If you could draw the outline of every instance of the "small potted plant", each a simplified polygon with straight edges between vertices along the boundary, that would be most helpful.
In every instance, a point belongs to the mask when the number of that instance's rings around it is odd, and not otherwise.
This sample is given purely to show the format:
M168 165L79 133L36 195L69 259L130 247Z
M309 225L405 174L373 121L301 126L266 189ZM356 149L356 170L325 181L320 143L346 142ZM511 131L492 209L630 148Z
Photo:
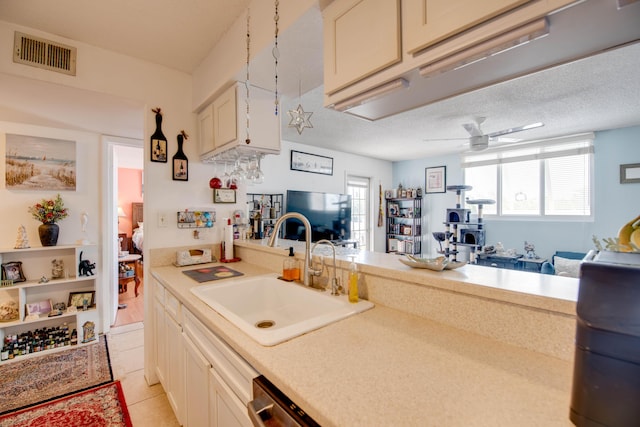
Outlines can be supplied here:
M29 210L33 217L42 223L38 228L39 236L42 246L55 246L57 243L59 232L59 226L55 223L69 216L68 215L68 210L64 207L64 203L61 198L60 194L58 194L55 199L44 199L40 202L30 207Z

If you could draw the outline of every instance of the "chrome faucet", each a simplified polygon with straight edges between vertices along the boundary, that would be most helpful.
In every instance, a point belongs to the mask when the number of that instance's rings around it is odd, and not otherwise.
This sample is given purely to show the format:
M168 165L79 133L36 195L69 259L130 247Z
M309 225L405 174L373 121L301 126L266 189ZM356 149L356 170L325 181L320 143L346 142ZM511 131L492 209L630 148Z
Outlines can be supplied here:
M310 245L312 237L311 226L307 218L302 214L295 212L288 212L279 217L274 226L274 228L268 242L268 246L273 247L276 241L279 230L283 222L288 219L298 219L303 223L305 230L305 254L303 274L303 282L305 286L310 286L311 282L311 276L321 273L313 269L310 251Z
M340 287L338 282L336 266L336 251L335 247L333 243L326 239L322 239L317 241L314 245L311 250L311 256L313 256L314 251L316 247L320 244L325 244L330 246L332 251L333 267L333 271L330 275L331 291L332 289L331 295L340 295ZM324 260L322 264L324 267ZM320 273L321 275L322 270L321 268Z

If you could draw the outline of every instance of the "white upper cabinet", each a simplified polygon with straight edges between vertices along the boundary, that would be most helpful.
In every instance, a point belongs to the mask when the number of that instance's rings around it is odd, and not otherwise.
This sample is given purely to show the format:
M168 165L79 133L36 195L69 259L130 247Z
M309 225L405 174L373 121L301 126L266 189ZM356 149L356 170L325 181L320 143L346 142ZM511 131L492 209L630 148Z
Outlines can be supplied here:
M410 86L415 90L411 81L424 67L449 61L455 64L459 61L455 55L478 55L495 48L493 44L497 43L501 46L525 36L538 37L547 31L548 25L543 17L570 4L577 4L576 0L404 0L335 0L323 10L324 56L324 105L371 120L375 120L390 115L392 108L364 104ZM502 75L488 80L496 81L503 79ZM416 102L404 109L414 108L420 103Z
M324 83L325 93L332 94L349 85L391 65L400 62L402 58L400 14L400 0L340 0L334 2L323 11L324 55Z
M213 151L215 149L213 115L213 104L210 104L202 111L198 115L199 145L200 149L199 153L202 154Z
M213 103L214 147L218 148L238 140L238 104L237 95L238 89L235 83L219 96Z
M245 85L236 82L219 95L213 102L199 113L198 118L201 160L205 162L212 159L214 155L239 147L264 153L279 153L281 133L280 126L280 116L274 115L274 95L269 91L252 86L249 90L249 131L250 141L247 145L247 119L247 94Z
M405 10L403 25L403 39L405 51L412 54L416 52L453 36L461 32L486 21L500 14L513 9L528 2L528 0L486 0L480 1L458 0L406 0L402 3Z

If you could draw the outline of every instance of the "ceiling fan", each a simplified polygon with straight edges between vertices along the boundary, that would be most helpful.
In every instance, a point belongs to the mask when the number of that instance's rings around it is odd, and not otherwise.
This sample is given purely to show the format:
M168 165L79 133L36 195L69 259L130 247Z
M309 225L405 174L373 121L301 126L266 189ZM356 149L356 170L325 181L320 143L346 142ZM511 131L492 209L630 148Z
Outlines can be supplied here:
M471 151L481 151L487 149L489 146L489 142L497 141L510 142L515 142L515 141L499 138L509 134L545 126L541 122L510 128L487 134L483 133L481 129L481 124L487 119L484 117L477 117L475 122L463 124L464 129L470 134L470 138L462 138L444 139L445 140L463 140L468 139L469 145ZM442 141L443 139L438 139Z

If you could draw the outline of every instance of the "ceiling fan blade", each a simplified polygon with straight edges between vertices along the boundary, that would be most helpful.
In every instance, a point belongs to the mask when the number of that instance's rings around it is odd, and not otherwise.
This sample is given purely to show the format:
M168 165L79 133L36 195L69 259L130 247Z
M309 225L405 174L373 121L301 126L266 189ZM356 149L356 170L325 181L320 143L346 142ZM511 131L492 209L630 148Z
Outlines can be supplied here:
M482 134L482 132L478 123L466 123L462 125L467 132L469 133L471 137L475 137L483 135Z
M486 119L486 117L476 117L475 122L471 123L467 123L462 125L467 132L469 133L471 137L476 137L484 135L481 129L482 122L483 124Z
M544 126L544 124L540 122L536 122L538 123L534 123L522 126L515 127L506 129L489 134L487 135L491 138L496 138L500 136L509 134L522 131L536 128Z
M423 139L422 141L426 142L445 141L466 141L470 138L430 138L432 139L426 138L428 139Z

